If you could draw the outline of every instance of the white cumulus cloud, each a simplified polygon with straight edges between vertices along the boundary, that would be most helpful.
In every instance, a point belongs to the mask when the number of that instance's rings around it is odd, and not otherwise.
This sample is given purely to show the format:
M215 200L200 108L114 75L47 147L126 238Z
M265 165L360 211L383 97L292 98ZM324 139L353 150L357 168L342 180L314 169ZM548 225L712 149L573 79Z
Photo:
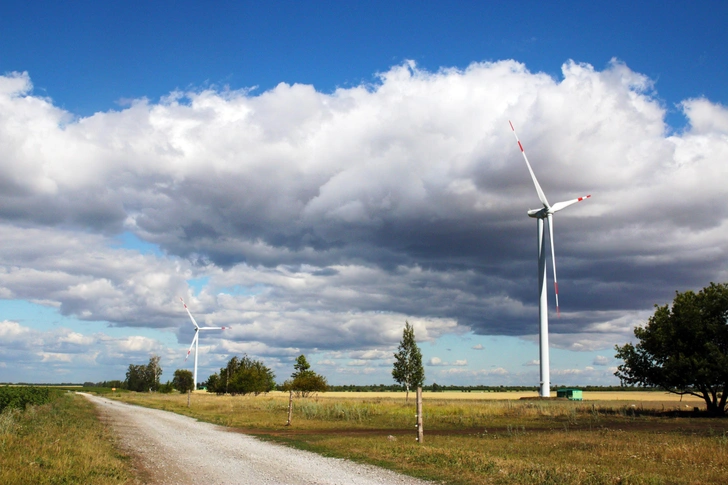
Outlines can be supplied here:
M34 91L30 73L0 75L0 227L4 235L0 264L1 298L41 302L67 316L117 327L172 330L180 342L190 342L192 333L176 297L183 296L201 323L234 327L228 334L209 337L208 346L221 356L227 351L255 350L286 363L294 352L342 352L374 369L389 362L406 320L413 324L418 342L434 342L446 334L506 335L534 339L537 316L533 221L525 212L540 205L507 121L514 122L540 183L551 202L592 193L592 199L558 213L555 228L562 316L549 322L553 346L574 351L600 351L632 339L632 328L648 319L653 305L670 302L675 290L694 289L728 276L728 211L723 204L728 156L728 108L707 99L688 99L680 105L690 124L681 132L670 132L654 82L616 59L603 69L573 61L565 62L558 77L533 72L513 59L430 72L409 61L385 70L374 83L323 93L308 85L283 83L265 92L206 89L173 92L159 102L137 99L124 108L79 118ZM69 332L46 357L100 344ZM117 351L154 352L155 340L140 336L118 342ZM23 329L5 321L0 331L22 342L18 352L33 360ZM123 246L125 236L156 249L148 253Z

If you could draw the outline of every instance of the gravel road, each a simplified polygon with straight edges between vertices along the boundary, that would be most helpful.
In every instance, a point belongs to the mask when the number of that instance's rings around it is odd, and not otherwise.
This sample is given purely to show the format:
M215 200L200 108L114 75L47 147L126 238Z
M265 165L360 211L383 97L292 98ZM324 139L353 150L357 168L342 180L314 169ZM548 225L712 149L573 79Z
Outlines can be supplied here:
M429 483L375 467L357 464L346 460L323 457L312 453L261 441L248 435L232 432L227 428L197 421L191 418L165 411L150 409L84 394L89 399L95 403L102 417L112 428L123 451L134 457L136 466L140 469L142 482L155 485L190 484L281 484L292 485L305 484L332 485L336 484L367 485L382 484L425 485Z

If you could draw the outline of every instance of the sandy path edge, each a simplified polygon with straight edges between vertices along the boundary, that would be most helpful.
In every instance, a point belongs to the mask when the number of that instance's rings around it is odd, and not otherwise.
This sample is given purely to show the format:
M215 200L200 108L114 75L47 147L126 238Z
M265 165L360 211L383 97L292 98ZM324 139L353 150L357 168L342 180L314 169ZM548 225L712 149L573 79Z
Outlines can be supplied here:
M79 392L95 404L102 420L110 426L118 440L119 449L132 457L142 483L153 485L191 484L197 483L235 485L239 484L312 485L373 485L377 484L424 485L432 483L401 475L391 471L368 465L362 465L346 460L324 457L312 453L262 441L248 435L228 432L228 428L197 421L192 418L170 412L136 406Z

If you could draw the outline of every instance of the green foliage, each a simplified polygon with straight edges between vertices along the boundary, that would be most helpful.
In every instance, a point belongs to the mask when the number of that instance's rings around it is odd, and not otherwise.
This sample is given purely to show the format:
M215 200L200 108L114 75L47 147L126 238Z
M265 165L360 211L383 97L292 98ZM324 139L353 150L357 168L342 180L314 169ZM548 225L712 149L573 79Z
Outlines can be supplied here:
M294 366L295 371L291 374L291 379L284 382L281 390L288 391L293 390L297 396L303 397L307 397L318 392L326 392L329 386L325 377L316 373L310 369L310 365L303 354L296 359Z
M193 374L190 370L179 369L174 372L174 377L171 385L181 393L185 393L192 390L194 385L193 380Z
M295 372L290 376L295 379L298 376L310 370L310 365L307 360L303 354L296 358L296 362L294 365Z
M129 390L141 392L149 389L146 386L145 371L146 369L144 365L138 365L130 364L126 374L126 376L123 387Z
M410 389L414 389L423 385L425 378L421 352L416 342L413 327L406 321L402 340L399 345L397 353L394 354L395 360L393 367L392 374L394 381L405 387L408 395Z
M174 391L175 389L173 385L170 381L168 381L164 384L160 384L157 391L164 394L168 394Z
M45 387L23 386L12 387L6 386L0 388L0 412L7 408L24 410L28 405L42 405L47 403L58 397L61 391Z
M217 394L247 394L252 393L256 395L269 392L275 388L275 376L271 369L266 366L260 361L254 360L245 355L242 358L234 357L229 361L226 367L220 369L220 373L211 375L207 383L208 392L213 392Z
M123 388L123 381L119 380L112 380L108 381L102 381L94 383L95 382L84 382L83 385L84 388L88 387L107 388L114 388L119 389Z
M207 389L208 392L214 392L218 394L225 394L225 386L222 382L220 375L221 374L225 375L225 371L221 368L220 374L217 373L210 375L208 379L204 385Z
M672 305L657 306L654 315L650 317L646 326L635 328L634 333L639 341L636 345L628 343L621 347L616 346L616 357L624 361L615 374L624 383L642 386L655 386L677 394L691 394L704 399L709 412L724 415L728 396L728 284L711 284L697 293L690 291L677 293Z
M159 380L162 373L162 369L159 363L161 357L154 355L150 359L148 365L138 365L130 364L126 376L124 383L124 387L129 390L138 392L155 391L159 390L160 384Z
M287 391L293 390L298 397L308 397L319 392L326 392L329 387L326 378L312 371L306 371L292 379L285 381L282 387L282 390Z

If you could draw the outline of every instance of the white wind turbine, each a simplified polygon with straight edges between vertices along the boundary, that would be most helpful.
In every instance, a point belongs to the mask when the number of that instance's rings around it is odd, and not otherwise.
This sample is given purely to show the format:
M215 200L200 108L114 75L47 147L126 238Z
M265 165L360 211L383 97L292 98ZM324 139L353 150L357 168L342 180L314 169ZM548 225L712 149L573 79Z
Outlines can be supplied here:
M548 219L551 250L551 256L554 278L554 283L557 314L559 314L558 291L558 285L556 275L556 269L553 230L553 214L573 204L592 197L588 195L567 201L555 203L553 206L549 204L544 193L541 188L531 167L522 145L511 122L509 121L512 130L525 161L543 207L539 209L528 210L528 216L537 219L539 290L539 345L540 367L540 397L550 397L549 353L548 332L548 311L546 281L546 256L544 219Z
M185 363L191 352L194 346L195 352L194 364L193 381L193 390L196 390L197 382L198 353L199 330L223 330L231 328L229 327L200 327L197 323L194 317L193 317L183 299L180 296L180 299L192 322L195 327L195 333L190 347L185 358Z

